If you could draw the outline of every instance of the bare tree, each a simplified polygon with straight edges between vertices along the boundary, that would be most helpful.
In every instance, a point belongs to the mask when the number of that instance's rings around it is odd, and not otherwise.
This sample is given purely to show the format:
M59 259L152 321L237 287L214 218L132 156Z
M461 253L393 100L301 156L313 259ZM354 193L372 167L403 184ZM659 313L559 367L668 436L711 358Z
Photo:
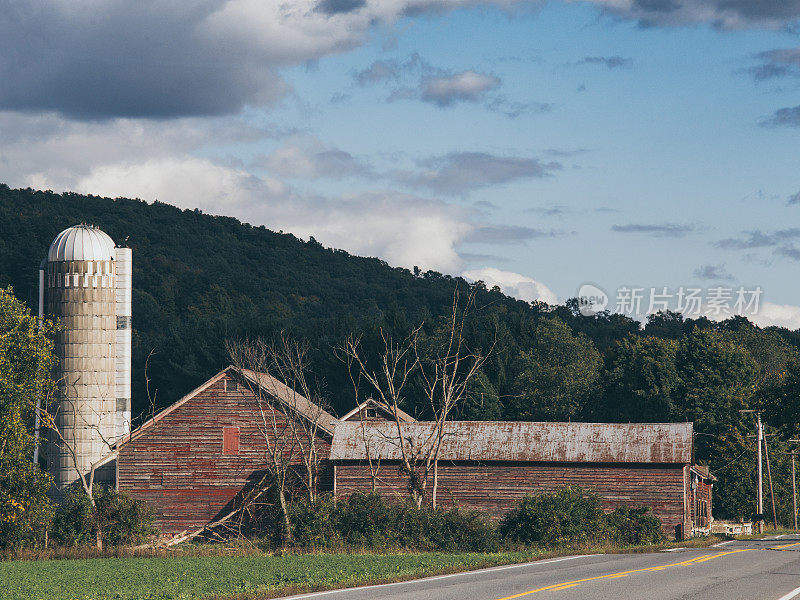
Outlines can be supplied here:
M380 334L383 345L383 349L376 361L368 361L362 349L359 337L349 336L341 349L353 382L364 380L382 403L390 409L396 435L388 440L398 448L400 459L400 468L408 479L408 490L415 505L421 506L424 496L426 474L420 471L426 452L425 443L419 445L417 440L406 431L406 424L400 416L400 405L403 400L403 391L410 378L419 367L419 360L415 350L421 327L415 329L407 338L397 341L381 329ZM365 449L370 456L370 446L365 435Z
M304 344L292 339L282 334L279 339L268 347L271 363L268 373L272 378L267 380L266 387L273 395L282 394L285 402L295 415L301 414L303 418L292 419L289 428L296 445L305 472L304 481L308 497L311 502L316 502L318 493L320 468L319 433L324 420L329 417L329 403L327 397L321 393L317 387L312 387L308 380L308 347Z
M289 511L289 498L297 478L301 483L310 502L317 502L320 469L319 434L329 416L326 398L308 382L308 363L306 346L283 335L277 341L270 344L261 339L226 342L227 350L233 365L240 371L243 381L255 398L260 416L259 429L266 446L266 476L242 500L241 509L244 513L270 486L275 490L281 515L284 540L290 544L293 538L292 527ZM295 467L300 465L303 472L299 477Z
M153 419L155 417L157 402L157 395L158 391L157 389L151 394L151 379L149 375L149 371L150 361L153 356L158 353L155 348L152 348L145 361L144 376L145 381L146 393L148 400L148 411L149 419Z
M51 396L37 406L37 413L41 426L50 431L51 441L68 456L72 468L90 504L92 515L96 530L95 540L97 549L102 549L104 545L104 531L105 525L95 498L95 478L97 469L114 457L113 445L116 441L107 435L106 427L103 427L102 418L108 418L92 408L89 402L82 403L78 400L75 385L65 381L62 390L63 397L57 402ZM87 471L78 453L75 437L66 435L64 430L58 424L59 414L70 413L72 423L86 431L99 440L103 448L102 457L89 465ZM68 393L69 387L73 388L72 399ZM88 419L86 410L90 414Z
M470 293L462 308L458 290L455 290L450 317L434 336L423 341L421 333L422 324L406 338L398 342L381 330L383 349L376 361L367 360L358 338L348 337L342 350L357 395L359 382L363 379L383 403L390 408L396 436L386 440L398 448L402 470L408 478L408 488L413 502L419 507L424 500L429 480L433 478L432 505L436 507L438 490L438 463L443 441L446 436L445 423L465 397L471 383L480 371L488 355L469 349L465 340L465 327L468 314L474 306L474 293ZM433 419L434 427L420 438L410 434L407 425L400 415L399 406L402 402L403 390L412 376L419 376ZM365 449L369 458L368 435L363 434ZM373 490L376 477L373 472Z
M480 372L493 348L485 354L468 347L465 338L465 326L470 310L474 308L475 298L474 290L469 292L463 307L460 306L460 295L457 288L454 292L451 314L429 354L425 357L420 356L420 343L415 344L415 351L419 364L424 391L430 406L435 423L434 432L434 439L426 458L425 472L433 471L432 502L433 508L437 505L439 456L445 435L445 424L454 410L462 403L468 392L470 384Z

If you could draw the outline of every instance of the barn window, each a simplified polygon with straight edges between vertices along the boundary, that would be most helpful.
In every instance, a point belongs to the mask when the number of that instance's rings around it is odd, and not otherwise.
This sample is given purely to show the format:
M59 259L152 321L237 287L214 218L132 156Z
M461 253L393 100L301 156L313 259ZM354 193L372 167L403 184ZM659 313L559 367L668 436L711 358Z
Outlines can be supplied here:
M239 454L239 427L223 427L223 454L234 455Z
M378 416L377 409L373 408L366 408L365 413L366 418L377 418Z

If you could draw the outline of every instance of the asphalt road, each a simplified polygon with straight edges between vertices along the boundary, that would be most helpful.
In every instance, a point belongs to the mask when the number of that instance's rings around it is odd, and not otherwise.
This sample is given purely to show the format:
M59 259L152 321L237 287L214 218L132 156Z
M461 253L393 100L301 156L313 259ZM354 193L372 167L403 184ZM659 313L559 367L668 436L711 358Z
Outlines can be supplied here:
M726 542L708 549L682 549L675 551L644 554L621 554L566 557L399 583L297 595L291 599L351 600L509 600L520 598L535 600L678 600L779 600L800 599L800 536L788 535L763 540Z

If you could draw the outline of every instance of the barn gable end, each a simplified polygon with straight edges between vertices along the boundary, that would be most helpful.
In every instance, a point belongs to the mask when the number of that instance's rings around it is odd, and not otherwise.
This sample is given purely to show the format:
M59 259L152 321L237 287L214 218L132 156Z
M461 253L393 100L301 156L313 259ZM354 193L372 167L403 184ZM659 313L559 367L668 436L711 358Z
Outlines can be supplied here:
M145 502L153 509L157 526L165 533L174 533L202 526L221 518L230 512L234 498L249 484L253 484L264 475L267 451L264 435L258 426L263 422L256 398L245 379L231 367L216 375L192 392L157 415L126 438L118 447L118 488ZM326 465L330 447L330 422L318 431L317 443L320 456ZM267 407L269 421L274 417L280 425L291 412L277 400ZM323 472L320 483L324 489L332 489L332 476Z
M395 421L392 408L381 402L377 401L372 398L369 398L341 417L340 421L345 422L378 422ZM401 422L410 423L416 422L415 418L398 408L397 411L397 417Z

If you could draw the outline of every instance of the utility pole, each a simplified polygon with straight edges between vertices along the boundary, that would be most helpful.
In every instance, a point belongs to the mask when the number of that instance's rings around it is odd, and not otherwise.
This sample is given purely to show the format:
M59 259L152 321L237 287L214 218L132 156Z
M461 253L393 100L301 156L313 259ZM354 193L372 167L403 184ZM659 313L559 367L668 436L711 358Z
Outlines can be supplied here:
M763 486L762 463L762 446L763 432L760 411L752 410L740 410L739 413L755 413L757 418L756 425L757 455L757 528L759 534L764 533L763 508Z
M794 530L795 534L798 530L797 519L797 495L796 490L795 467L795 449L792 447L791 454L792 480L793 500L793 520ZM789 442L800 443L800 439L790 439Z
M791 453L792 477L793 499L793 527L795 534L798 530L797 523L797 504L796 491L795 468L795 450L793 449Z
M774 529L778 528L777 521L774 494L773 482L772 482L771 471L768 448L768 442L766 437L764 434L763 438L768 477L772 508ZM762 433L763 431L763 425L762 427Z
M757 431L756 435L757 439L757 489L758 533L760 534L764 532L763 510L763 484L762 461L762 445L763 433L760 412L757 412Z

